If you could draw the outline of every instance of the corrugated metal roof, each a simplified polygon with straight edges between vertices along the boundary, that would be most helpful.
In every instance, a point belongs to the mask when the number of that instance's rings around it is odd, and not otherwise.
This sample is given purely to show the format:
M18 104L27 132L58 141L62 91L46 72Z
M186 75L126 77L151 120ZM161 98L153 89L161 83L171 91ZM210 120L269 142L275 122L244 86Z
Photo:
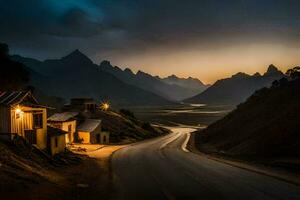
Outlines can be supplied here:
M88 119L86 120L78 127L78 131L92 132L93 131L101 124L101 120L95 119Z
M9 92L0 92L0 104L3 105L9 106L10 105L14 105L22 103L22 102L26 97L30 96L33 103L38 104L37 100L33 97L30 91L25 92L23 91L13 91Z
M67 121L73 118L79 114L78 112L66 112L62 113L57 113L49 117L48 120L49 121L62 122Z

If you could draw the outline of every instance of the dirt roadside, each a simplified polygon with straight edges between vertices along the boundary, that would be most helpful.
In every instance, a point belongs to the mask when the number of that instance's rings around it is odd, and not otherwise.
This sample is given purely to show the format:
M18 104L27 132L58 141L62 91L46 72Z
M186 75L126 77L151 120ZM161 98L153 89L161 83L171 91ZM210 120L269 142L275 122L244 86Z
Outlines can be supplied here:
M86 146L83 148L87 148L87 152L80 153L89 156L82 164L76 167L71 170L66 170L65 175L67 181L71 186L68 191L68 199L76 200L83 199L113 199L116 194L113 182L113 175L110 163L110 158L113 153L114 152L126 146L127 145L119 145L115 146L103 146L96 148L93 146L90 148Z
M40 168L39 173L26 172L27 176L20 176L26 173L22 171L16 176L15 170L8 176L12 178L9 180L0 187L0 193L2 198L13 200L17 199L34 200L79 200L83 199L87 200L102 199L114 199L114 195L117 194L114 187L113 180L113 176L110 163L110 156L117 150L126 146L127 145L105 146L98 147L90 145L92 147L85 146L86 151L82 151L78 152L74 151L81 159L79 164L55 167L56 168ZM10 173L6 169L1 169L3 173ZM31 171L36 172L36 168ZM2 181L6 181L4 178Z

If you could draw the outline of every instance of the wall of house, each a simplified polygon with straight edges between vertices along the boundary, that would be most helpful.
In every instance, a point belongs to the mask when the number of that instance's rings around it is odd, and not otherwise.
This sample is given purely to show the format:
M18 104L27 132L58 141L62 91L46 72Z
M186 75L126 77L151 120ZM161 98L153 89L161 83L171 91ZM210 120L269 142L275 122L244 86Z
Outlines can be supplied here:
M67 132L68 132L70 133L65 135L66 139L66 143L70 143L74 142L74 134L76 131L76 120L72 120L74 121L63 122L62 124L62 128L61 129ZM68 131L68 128L70 124L71 126L71 132Z
M90 143L94 144L99 143L101 142L101 132L102 128L101 127L101 122L98 127L93 131L91 132L90 137ZM100 137L100 142L98 141L97 137ZM99 134L100 136L98 136Z
M47 113L46 109L43 109L43 128L39 129L37 129L37 144L39 148L44 149L47 147Z
M25 130L35 130L36 132L36 145L41 149L45 149L47 145L47 113L46 108L34 108L23 106L21 106L17 107L21 110L21 114L20 112L17 118L16 108L11 108L10 113L10 123L11 128L10 133L15 133L23 137L25 137ZM33 126L33 112L41 112L43 120L42 121L42 127L40 128L35 129Z
M109 139L110 133L108 132L101 132L101 144L108 144L109 143Z
M82 142L80 143L86 143L84 144L90 143L90 132L80 131L78 131L78 140Z
M60 153L65 151L66 144L65 139L65 135L61 135L57 136L54 136L50 137L50 147L51 155L56 155L54 154ZM56 141L54 140L57 140L57 147L56 145Z
M65 135L65 137L66 143L70 143L74 142L74 137L76 130L76 120L71 120L73 121L61 122L48 122L48 124L56 128L58 128L67 132L69 132L68 129L69 125L71 125L71 131L70 133Z

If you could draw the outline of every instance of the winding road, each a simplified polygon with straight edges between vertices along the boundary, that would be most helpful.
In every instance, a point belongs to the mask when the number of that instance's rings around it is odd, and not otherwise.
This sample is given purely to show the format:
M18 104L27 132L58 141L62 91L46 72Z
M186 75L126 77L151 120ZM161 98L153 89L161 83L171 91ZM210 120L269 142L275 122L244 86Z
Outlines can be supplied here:
M219 200L228 199L233 200L237 199L246 200L250 199L257 200L282 199L289 199L300 200L300 187L277 179L238 168L189 152L185 148L189 133L194 129L188 128L173 128L173 132L166 136L135 144L117 151L112 158L113 170L115 174L120 192L120 199L136 199L141 200L152 199L156 200L163 199L200 199Z

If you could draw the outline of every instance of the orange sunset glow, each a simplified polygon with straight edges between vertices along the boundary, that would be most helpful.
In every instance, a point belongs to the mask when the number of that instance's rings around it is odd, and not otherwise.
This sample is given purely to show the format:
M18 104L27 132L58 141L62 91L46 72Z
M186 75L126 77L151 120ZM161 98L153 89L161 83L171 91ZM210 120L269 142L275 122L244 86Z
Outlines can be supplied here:
M247 44L228 47L223 47L203 49L199 48L191 47L183 48L182 50L172 49L162 51L158 50L151 50L151 51L135 55L127 55L123 57L120 57L111 64L124 68L129 67L135 72L142 70L148 73L165 77L174 74L180 77L193 77L198 78L205 83L211 84L215 82L216 80L228 77L236 73L241 72L252 74L258 72L262 74L266 71L268 64L275 64L280 70L285 71L292 66L300 62L300 56L296 56L300 54L300 49L278 43L276 44Z

